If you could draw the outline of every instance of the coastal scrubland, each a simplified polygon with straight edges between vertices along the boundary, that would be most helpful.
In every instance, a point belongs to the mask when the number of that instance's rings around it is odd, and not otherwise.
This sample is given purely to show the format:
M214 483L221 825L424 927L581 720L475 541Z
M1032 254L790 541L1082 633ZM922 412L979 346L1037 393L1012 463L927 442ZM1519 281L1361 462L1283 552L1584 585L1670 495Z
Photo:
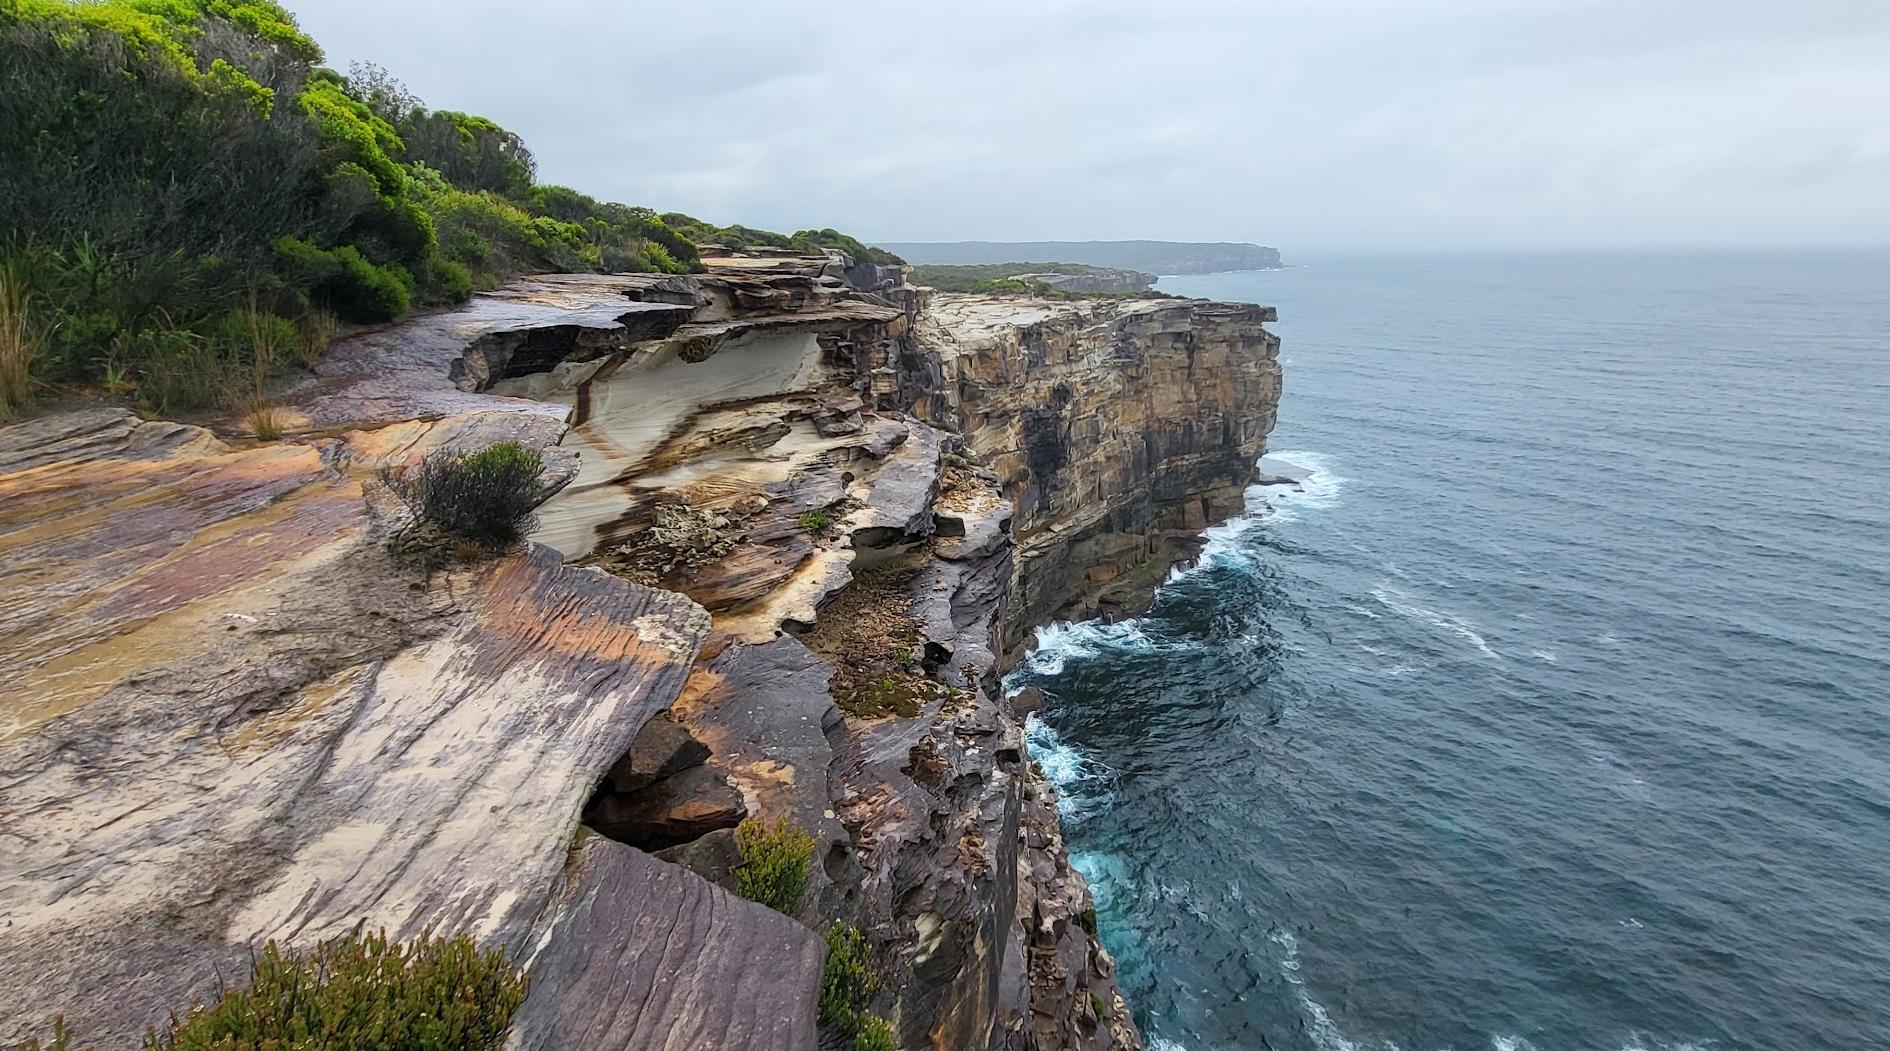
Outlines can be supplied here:
M228 401L247 373L314 361L339 324L389 322L417 309L456 302L517 275L538 272L688 272L700 269L699 242L739 247L836 248L870 262L896 259L829 228L781 234L598 199L570 187L539 183L534 157L519 135L482 116L427 106L384 68L356 64L346 74L326 66L323 50L282 6L262 0L0 0L0 126L19 132L0 153L0 418L53 390L77 387L130 397L163 412Z

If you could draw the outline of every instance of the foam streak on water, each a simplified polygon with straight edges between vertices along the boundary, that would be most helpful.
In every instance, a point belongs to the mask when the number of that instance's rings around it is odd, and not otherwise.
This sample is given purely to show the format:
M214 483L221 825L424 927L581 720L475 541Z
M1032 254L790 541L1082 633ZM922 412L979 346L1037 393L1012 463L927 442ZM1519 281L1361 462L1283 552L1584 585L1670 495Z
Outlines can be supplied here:
M1266 474L1303 473L1302 486L1252 489L1248 514L1209 530L1201 558L1172 574L1146 617L1050 627L1011 681L1041 687L1050 703L1028 729L1032 753L1059 788L1074 863L1093 881L1106 940L1153 1048L1190 1051L1757 1051L1890 1049L1890 779L1890 489L1882 465L1890 460L1890 256L1363 261L1175 282L1175 292L1278 303L1292 363Z

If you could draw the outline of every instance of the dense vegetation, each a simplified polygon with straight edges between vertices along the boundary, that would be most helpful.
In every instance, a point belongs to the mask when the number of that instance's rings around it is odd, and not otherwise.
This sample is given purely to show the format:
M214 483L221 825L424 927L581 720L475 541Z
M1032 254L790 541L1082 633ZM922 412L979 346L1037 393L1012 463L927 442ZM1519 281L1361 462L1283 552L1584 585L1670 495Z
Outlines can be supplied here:
M1011 263L950 265L915 265L909 278L913 284L932 287L942 291L963 292L977 291L979 284L1006 281L1019 274L1085 274L1099 269L1085 264L1015 262Z
M1040 282L1019 280L1013 275L1030 274L1083 274L1102 269L1084 264L1019 262L995 264L914 265L909 276L911 283L949 292L1022 295L1058 299L1124 299L1177 298L1169 294L1151 289L1115 291L1077 291L1057 288Z
M883 265L902 265L901 258L883 249L866 245L850 236L831 229L800 230L790 236L740 225L717 227L680 213L670 212L659 217L671 228L698 243L719 245L738 249L773 248L812 251L823 249L837 249L856 259Z
M382 69L358 66L345 76L323 66L323 51L280 5L263 0L0 0L0 121L8 140L0 155L0 418L47 385L103 386L161 409L190 408L234 387L225 374L245 372L256 356L235 311L261 311L311 341L344 323L397 319L417 306L454 302L520 273L571 270L685 272L699 266L694 241L838 248L872 259L886 256L830 229L780 235L597 200L570 188L536 184L533 157L519 137L482 116L428 108Z
M384 1051L487 1051L498 1046L526 992L527 979L499 950L482 951L466 935L441 939L424 934L409 944L389 941L385 934L352 935L322 944L306 958L288 957L272 941L253 964L249 986L224 990L217 1000L146 1032L146 1051L346 1051L372 1047ZM60 1022L46 1051L69 1051L75 1038ZM41 1044L34 1038L22 1051L39 1051Z

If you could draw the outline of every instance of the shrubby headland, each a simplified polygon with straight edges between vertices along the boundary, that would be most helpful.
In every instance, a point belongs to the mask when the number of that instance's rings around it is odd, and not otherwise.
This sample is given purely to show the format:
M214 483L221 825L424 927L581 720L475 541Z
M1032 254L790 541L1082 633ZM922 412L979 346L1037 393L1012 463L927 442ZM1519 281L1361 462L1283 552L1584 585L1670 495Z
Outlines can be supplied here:
M9 130L0 158L0 414L51 386L101 386L162 410L197 408L225 396L238 380L300 345L315 355L338 323L392 322L421 307L458 303L519 274L550 272L694 272L701 268L696 242L844 250L864 258L891 258L830 229L778 234L596 199L569 187L538 184L532 154L518 135L481 116L427 107L384 69L359 65L346 74L323 66L323 52L284 9L265 0L0 0L0 126Z

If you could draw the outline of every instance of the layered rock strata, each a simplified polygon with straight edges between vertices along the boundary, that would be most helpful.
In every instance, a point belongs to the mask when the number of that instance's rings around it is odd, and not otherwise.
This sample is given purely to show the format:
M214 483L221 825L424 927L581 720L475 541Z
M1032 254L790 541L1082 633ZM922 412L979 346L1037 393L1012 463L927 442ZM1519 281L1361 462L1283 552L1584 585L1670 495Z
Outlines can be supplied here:
M1092 267L1078 273L1048 272L1014 274L1011 279L1034 284L1041 284L1060 291L1120 293L1145 291L1152 288L1158 279L1158 275L1142 271L1101 267Z
M813 1048L824 924L844 919L867 931L884 990L875 1005L906 1048L1132 1048L1141 1046L1057 827L1055 796L1031 767L1020 720L997 682L1034 622L1127 602L1124 581L1186 549L1180 540L1234 507L1270 428L1279 375L1264 310L1182 301L1087 303L918 295L885 271L840 258L771 253L717 259L705 276L558 276L522 281L461 308L349 337L289 399L295 435L275 444L98 409L0 429L0 812L0 1041L16 1040L63 1012L85 1040L122 1041L239 969L249 947L273 936L293 946L358 927L461 929L513 951L534 977L511 1048ZM402 513L376 480L381 468L501 439L543 449L551 498L528 551L430 572L388 553ZM729 894L741 856L731 826L745 816L794 824L815 836L809 892L792 920Z

